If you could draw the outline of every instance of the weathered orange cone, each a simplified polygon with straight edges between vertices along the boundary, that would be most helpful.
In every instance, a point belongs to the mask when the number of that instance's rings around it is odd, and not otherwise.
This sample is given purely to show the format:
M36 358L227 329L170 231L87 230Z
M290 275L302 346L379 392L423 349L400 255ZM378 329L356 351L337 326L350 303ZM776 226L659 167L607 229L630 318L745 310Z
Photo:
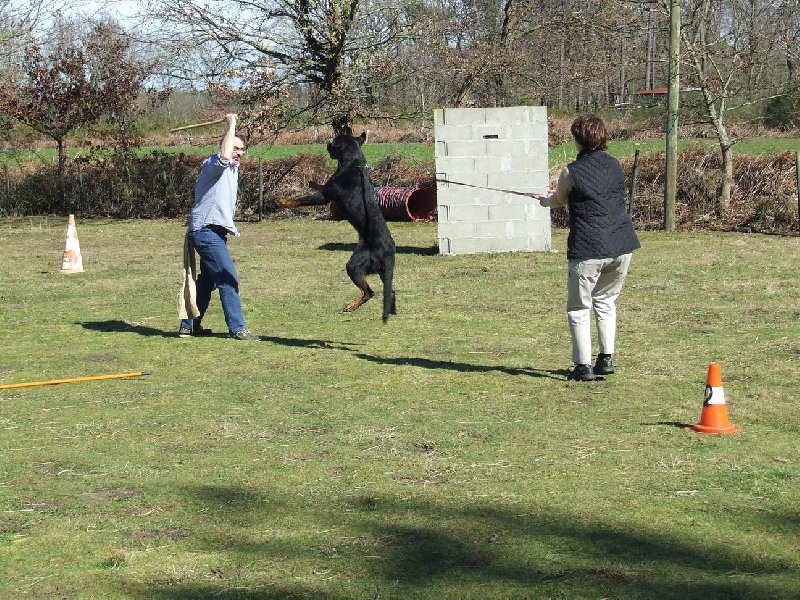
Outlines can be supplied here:
M75 226L75 219L72 213L69 216L65 249L63 253L59 272L65 274L84 272L78 238Z
M733 424L729 423L721 374L720 366L716 363L709 363L705 395L699 423L687 428L699 433L714 434L724 434L742 432Z

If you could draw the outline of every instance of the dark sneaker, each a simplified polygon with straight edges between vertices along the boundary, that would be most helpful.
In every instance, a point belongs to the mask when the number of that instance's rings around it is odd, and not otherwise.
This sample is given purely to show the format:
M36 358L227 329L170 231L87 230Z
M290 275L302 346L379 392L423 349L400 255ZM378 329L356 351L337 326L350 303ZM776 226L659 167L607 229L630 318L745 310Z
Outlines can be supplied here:
M576 364L573 370L567 374L567 379L573 381L590 381L595 379L595 375L593 370L592 365L586 365Z
M247 329L244 329L237 332L229 334L231 335L229 336L237 340L256 341L260 341L259 337L253 334Z
M598 356L593 369L596 375L606 375L613 374L615 370L612 360L612 355L608 354L598 354Z
M183 327L179 328L178 336L182 338L194 337L203 336L209 336L213 333L211 329L205 328L199 326L191 329Z

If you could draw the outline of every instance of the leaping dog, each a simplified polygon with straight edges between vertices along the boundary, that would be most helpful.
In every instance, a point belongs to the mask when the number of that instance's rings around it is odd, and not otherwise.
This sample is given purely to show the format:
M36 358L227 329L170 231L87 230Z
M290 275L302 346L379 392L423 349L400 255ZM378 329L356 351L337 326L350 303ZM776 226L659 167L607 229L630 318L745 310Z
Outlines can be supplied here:
M327 204L333 202L340 213L358 231L359 239L357 247L346 265L347 274L361 292L360 296L343 308L343 312L352 312L375 295L366 280L367 275L379 273L383 286L383 322L387 321L390 314L396 314L396 294L392 287L396 247L378 203L376 193L368 173L368 169L361 147L366 140L366 131L357 137L347 134L338 134L326 145L330 157L338 162L337 169L324 185L310 184L315 193L295 200L278 200L279 205L287 208Z

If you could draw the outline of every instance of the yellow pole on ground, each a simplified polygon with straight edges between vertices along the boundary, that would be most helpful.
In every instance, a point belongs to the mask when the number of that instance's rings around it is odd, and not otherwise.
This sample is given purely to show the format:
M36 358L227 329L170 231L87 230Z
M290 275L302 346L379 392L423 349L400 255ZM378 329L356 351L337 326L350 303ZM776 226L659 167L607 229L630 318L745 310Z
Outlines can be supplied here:
M99 380L103 380L123 378L139 377L151 374L147 371L134 372L82 377L50 380L34 382L28 382L0 385L0 390L5 389L10 389L69 383Z

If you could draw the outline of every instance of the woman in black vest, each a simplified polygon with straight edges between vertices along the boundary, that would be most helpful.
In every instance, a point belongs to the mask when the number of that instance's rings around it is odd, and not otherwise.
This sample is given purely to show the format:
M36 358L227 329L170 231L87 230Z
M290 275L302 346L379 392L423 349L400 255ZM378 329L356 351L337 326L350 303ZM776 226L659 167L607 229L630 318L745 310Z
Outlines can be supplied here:
M560 174L556 190L548 196L538 198L543 207L568 207L570 228L567 244L568 273L567 292L567 312L572 341L572 357L575 367L568 375L568 379L582 381L594 380L597 375L608 375L615 371L612 359L615 347L616 327L616 306L632 257L632 251L640 247L631 219L625 208L625 175L618 161L605 152L608 137L604 121L595 115L588 114L577 117L570 128L578 151L577 159L565 167ZM595 314L599 352L593 367L592 362L591 309Z

